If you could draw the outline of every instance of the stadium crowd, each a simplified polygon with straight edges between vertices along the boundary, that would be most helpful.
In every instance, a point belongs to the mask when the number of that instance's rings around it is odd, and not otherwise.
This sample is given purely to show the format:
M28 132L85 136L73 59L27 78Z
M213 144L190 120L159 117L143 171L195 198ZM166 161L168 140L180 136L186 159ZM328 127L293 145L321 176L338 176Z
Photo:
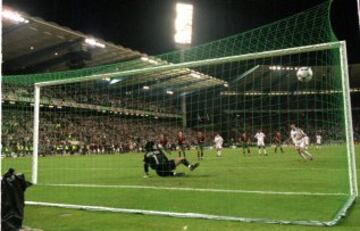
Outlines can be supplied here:
M56 113L49 111L41 110L40 121L40 136L39 145L41 154L67 154L105 153L141 151L146 141L157 139L160 134L164 134L169 142L169 148L175 149L177 144L176 135L178 131L182 130L181 122L170 119L157 119L148 117L116 116L103 115L97 112L82 112L69 108L65 110L60 110ZM3 110L2 137L3 152L7 155L14 153L24 155L31 154L32 150L33 122L32 116L33 112L31 107L19 104L8 110ZM176 113L175 107L166 107L143 100L130 97L117 97L117 99L109 99L109 95L105 93L89 94L70 94L66 89L62 91L43 88L42 97L51 100L81 103L91 105L98 105L112 107L127 108L157 112ZM320 132L324 140L340 140L344 133L331 126L322 130L309 123L298 125L309 135L310 139L314 139L315 135ZM15 87L5 86L3 98L21 102L21 98L33 99L33 89L26 87ZM233 134L223 134L225 139L225 145L238 145L239 139L239 134L243 132L241 128L235 126ZM354 142L360 143L360 113L353 113ZM187 128L185 134L188 147L196 144L196 131ZM211 144L216 132L204 132L208 144ZM285 124L280 130L284 137L289 137L289 129ZM269 131L264 130L267 145L271 143L273 134L269 134ZM253 138L256 128L248 127L247 131L249 136ZM20 109L15 107L24 107Z
M161 113L177 113L176 107L169 103L167 103L167 98L165 98L161 102L158 98L156 103L150 101L143 98L137 98L129 96L125 97L121 96L117 97L106 91L102 91L95 93L88 93L85 89L82 93L80 90L76 91L72 88L67 89L65 88L61 89L43 88L41 92L41 97L42 101L45 101L56 106L62 106L63 102L74 103L78 103L96 106L100 106L138 110ZM10 98L18 100L21 98L33 100L33 89L28 87L17 87L5 85L4 90L4 96Z
M42 111L40 117L40 128L39 132L40 136L39 140L40 154L44 155L65 154L84 154L91 153L98 154L137 151L141 151L146 141L151 140L157 140L160 134L164 134L169 141L168 148L172 149L176 149L177 140L176 135L178 131L182 130L181 123L177 124L168 119L158 119L143 117L125 117L94 114L88 112L84 114L74 112L60 111L63 113L55 113L51 111ZM14 153L22 155L28 155L32 153L32 141L33 119L31 110L25 110L20 112L16 110L4 110L3 115L2 136L3 152L6 156ZM186 129L185 134L188 147L196 145L196 132L190 129ZM360 142L360 116L354 116L354 134L355 142ZM224 142L228 145L238 145L238 133L231 138L229 138ZM211 145L216 132L205 132L207 144ZM318 130L310 128L308 124L308 127L304 129L310 137L314 137ZM325 141L332 133L338 133L338 131L321 131ZM272 135L264 131L267 136L266 143L271 143ZM282 132L284 137L288 136L285 127ZM254 134L249 134L251 138Z
M358 113L353 113L353 122L354 136L354 140L356 143L360 143L360 114Z
M176 133L181 130L180 124L177 125L172 122L164 120L144 117L138 118L129 118L110 116L104 116L93 114L81 114L63 113L59 114L51 112L41 112L40 118L39 139L40 154L48 155L55 154L78 154L94 153L98 154L120 152L141 151L147 140L158 140L159 134L163 134L168 138L170 150L176 148ZM3 150L6 155L13 153L21 153L21 155L26 155L32 153L32 131L33 121L31 112L19 114L16 110L4 112L3 135ZM189 146L195 144L196 137L196 133L190 129L187 129L186 134ZM207 136L213 136L209 132Z

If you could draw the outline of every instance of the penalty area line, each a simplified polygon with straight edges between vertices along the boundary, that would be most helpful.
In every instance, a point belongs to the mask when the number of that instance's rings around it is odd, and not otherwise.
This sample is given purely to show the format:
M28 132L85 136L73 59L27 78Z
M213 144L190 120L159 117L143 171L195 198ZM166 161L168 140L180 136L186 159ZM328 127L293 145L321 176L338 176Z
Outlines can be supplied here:
M276 191L272 191L250 190L228 189L203 188L179 187L170 187L156 186L134 185L110 185L88 184L37 184L40 186L58 187L81 188L97 188L120 189L134 189L153 190L157 190L180 191L190 191L201 192L224 193L228 193L251 194L283 195L298 196L346 196L349 194L338 192L333 193L317 192L296 192Z

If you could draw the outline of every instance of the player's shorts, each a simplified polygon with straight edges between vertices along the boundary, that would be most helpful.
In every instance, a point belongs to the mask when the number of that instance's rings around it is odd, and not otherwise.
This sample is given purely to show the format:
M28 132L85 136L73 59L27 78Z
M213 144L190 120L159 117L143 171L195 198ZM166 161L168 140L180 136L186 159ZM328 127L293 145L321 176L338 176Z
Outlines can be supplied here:
M204 146L204 144L198 144L197 148L200 150L203 150Z
M308 138L307 136L303 138L306 146L307 146L311 143L310 142L309 136Z
M294 142L295 147L298 148L304 149L306 146L306 139L302 138L302 139L295 141Z
M174 175L173 170L175 170L176 167L175 162L174 160L169 160L168 162L162 165L159 165L156 170L156 173L160 176L172 176Z
M316 141L317 145L321 145L321 141L317 141L317 143Z
M215 147L217 149L222 149L222 145L220 144L216 144Z
M183 151L185 150L185 144L179 144L179 149Z
M266 146L265 145L263 141L258 141L257 144L257 146L262 147Z

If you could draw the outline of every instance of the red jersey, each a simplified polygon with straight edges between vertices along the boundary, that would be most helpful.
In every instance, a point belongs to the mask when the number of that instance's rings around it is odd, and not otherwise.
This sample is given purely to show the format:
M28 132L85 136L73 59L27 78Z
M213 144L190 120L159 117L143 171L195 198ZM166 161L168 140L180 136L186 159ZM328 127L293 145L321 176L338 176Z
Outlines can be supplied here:
M183 145L185 142L185 136L183 135L179 135L177 136L178 142L179 145Z
M275 135L274 139L276 140L274 141L280 141L278 142L282 141L282 136L280 132L277 132Z
M240 140L243 142L248 142L249 140L249 138L246 133L245 133L241 135Z
M202 136L197 136L197 140L198 144L203 144L205 142L205 138L204 135L200 135Z
M160 139L159 143L164 147L166 147L168 143L168 140L165 138L161 139Z

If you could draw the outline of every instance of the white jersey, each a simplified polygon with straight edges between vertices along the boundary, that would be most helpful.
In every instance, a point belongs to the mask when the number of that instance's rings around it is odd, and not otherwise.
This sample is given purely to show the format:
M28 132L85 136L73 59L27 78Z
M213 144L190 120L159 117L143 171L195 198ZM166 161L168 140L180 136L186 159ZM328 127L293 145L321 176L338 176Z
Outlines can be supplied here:
M266 136L265 135L263 132L260 132L256 133L254 137L257 139L257 145L260 146L265 146L265 144L264 140Z
M301 130L303 129L297 128L293 129L292 129L290 134L291 136L292 141L295 143L300 141L306 136L304 132Z
M290 134L291 136L291 138L295 146L295 147L300 148L305 148L308 144L309 140L305 138L307 137L306 135L303 131L303 130L299 128L294 128L296 129L292 129Z
M219 135L217 135L216 137L215 135L214 142L217 149L221 149L223 144L223 140L224 141L222 137Z
M316 135L316 142L317 144L321 144L322 140L322 136L320 135Z

